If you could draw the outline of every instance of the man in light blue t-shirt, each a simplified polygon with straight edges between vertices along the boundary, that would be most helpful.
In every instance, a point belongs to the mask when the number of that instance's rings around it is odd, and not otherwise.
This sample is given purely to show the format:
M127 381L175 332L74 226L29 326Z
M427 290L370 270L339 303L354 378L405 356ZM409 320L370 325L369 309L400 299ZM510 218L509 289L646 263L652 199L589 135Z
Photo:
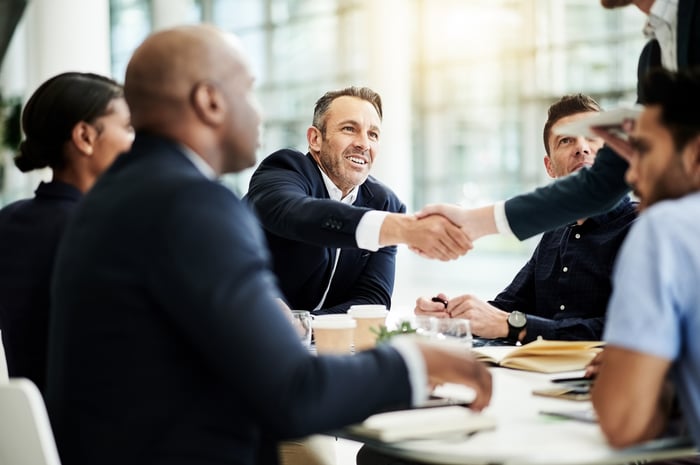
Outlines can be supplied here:
M630 138L634 153L626 177L640 199L643 213L632 228L619 253L613 277L613 293L609 304L604 338L607 345L600 363L593 393L593 402L603 432L613 447L624 447L659 436L666 429L676 395L695 444L700 446L700 220L700 82L700 73L673 73L659 70L648 75L643 82L647 103Z

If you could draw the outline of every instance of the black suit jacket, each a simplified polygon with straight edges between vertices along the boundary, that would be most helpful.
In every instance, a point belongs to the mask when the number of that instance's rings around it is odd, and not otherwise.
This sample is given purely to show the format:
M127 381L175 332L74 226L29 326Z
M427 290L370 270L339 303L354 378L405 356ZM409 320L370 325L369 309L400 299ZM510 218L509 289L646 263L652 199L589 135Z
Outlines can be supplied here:
M29 377L43 392L45 385L46 359L49 313L49 300L51 277L57 247L67 222L83 195L76 187L62 182L54 181L42 184L36 189L34 198L17 201L0 210L0 327L10 377Z
M342 249L333 280L322 309L316 313L343 313L353 304L383 304L389 308L394 284L396 247L386 247L373 252L356 248L355 231L360 220L367 211L378 210L393 212L405 212L405 206L391 190L371 176L360 186L355 204L349 205L330 199L319 168L311 156L291 149L285 149L276 152L264 159L251 178L247 199L254 208L264 229L273 260L273 268L279 279L281 289L289 305L293 308L311 310L320 302L331 275L337 248Z
M629 190L625 180L628 163L608 147L603 147L598 153L594 165L588 169L583 169L574 174L528 193L511 198L505 204L506 215L511 229L519 239L525 239L538 233L550 230L581 218L589 217L611 210ZM683 69L700 64L700 8L695 0L680 0L678 8L677 57L679 69ZM661 66L659 43L653 39L644 47L639 61L638 74L640 78L652 68ZM643 103L644 95L638 95L638 100Z
M131 152L120 157L85 197L59 247L52 290L54 308L50 328L47 404L62 461L69 465L150 464L192 465L276 463L276 439L303 436L358 421L385 406L409 403L410 389L405 363L397 352L388 346L349 357L314 357L303 346L275 299L278 294L260 229L251 211L229 189L204 177L173 142L139 133Z

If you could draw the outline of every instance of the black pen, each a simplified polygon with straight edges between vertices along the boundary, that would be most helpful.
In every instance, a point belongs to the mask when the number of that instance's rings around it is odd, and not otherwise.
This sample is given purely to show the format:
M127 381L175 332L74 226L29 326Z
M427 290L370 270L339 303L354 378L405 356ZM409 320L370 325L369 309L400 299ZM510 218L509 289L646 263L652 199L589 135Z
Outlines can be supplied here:
M439 302L443 304L445 309L448 307L448 301L445 299L435 296L436 297L432 297L431 300L433 302Z

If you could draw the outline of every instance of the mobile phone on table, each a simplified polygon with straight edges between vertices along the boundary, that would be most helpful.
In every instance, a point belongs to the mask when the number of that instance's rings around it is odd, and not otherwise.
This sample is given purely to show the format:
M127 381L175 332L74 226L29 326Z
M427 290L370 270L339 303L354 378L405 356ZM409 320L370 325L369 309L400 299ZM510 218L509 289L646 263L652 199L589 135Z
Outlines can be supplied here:
M595 377L567 377L563 378L556 378L549 380L553 383L558 384L562 384L578 386L590 386L594 381Z

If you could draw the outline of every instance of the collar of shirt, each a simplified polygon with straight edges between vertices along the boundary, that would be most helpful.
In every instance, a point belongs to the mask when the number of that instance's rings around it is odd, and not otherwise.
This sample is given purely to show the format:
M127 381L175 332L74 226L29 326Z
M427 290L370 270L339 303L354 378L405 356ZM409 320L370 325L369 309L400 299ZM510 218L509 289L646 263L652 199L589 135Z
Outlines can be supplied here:
M183 144L179 144L181 149L183 153L193 164L197 170L201 172L203 176L213 181L217 177L215 172L209 164L207 163L198 155L191 149Z
M647 22L643 32L648 39L656 38L661 49L662 61L663 67L672 71L677 70L676 44L678 5L678 0L655 0L650 10Z
M345 197L342 197L342 192L322 170L321 171L322 178L329 194L329 197L333 200L341 201L341 202L352 205L355 201L357 197L359 186L355 186Z

